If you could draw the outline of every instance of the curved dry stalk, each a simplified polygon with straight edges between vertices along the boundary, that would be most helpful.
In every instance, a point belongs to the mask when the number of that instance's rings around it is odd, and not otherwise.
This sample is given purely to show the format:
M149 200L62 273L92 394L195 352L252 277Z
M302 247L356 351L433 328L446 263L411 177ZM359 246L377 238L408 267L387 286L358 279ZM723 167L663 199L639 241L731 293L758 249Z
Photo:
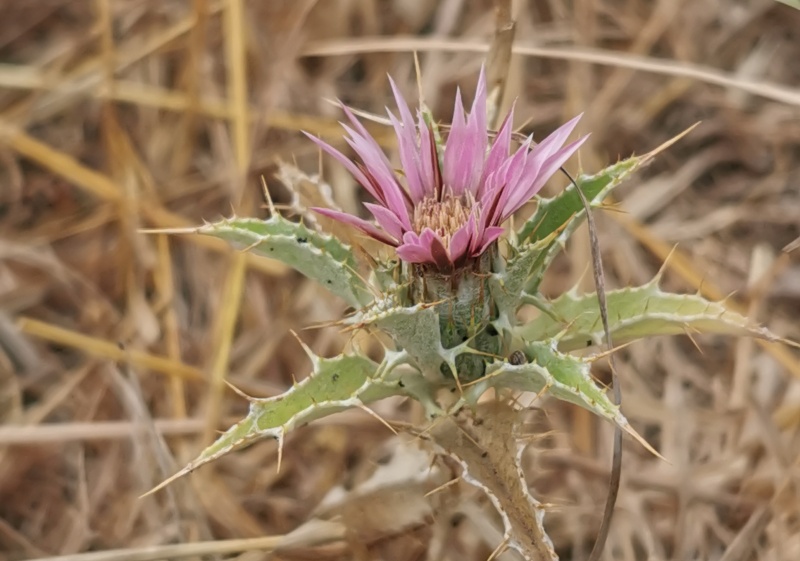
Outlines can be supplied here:
M575 186L586 212L587 223L590 239L590 245L593 264L593 276L598 298L599 309L609 353L608 358L612 376L612 383L613 401L617 406L621 405L622 396L615 364L614 354L610 351L614 348L609 323L605 287L605 280L596 227L589 203L583 193L569 173L562 169ZM588 561L597 561L602 553L607 539L620 486L622 463L622 431L619 426L614 426L614 440L612 466L609 488L600 528Z

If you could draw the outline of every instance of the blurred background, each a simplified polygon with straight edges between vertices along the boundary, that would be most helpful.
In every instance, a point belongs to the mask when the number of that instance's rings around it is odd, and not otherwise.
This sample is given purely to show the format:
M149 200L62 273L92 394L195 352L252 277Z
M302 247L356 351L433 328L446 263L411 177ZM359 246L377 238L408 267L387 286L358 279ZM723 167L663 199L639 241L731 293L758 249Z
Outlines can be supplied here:
M299 131L311 131L344 148L333 98L375 114L392 104L387 72L411 101L418 97L413 52L418 53L422 74L419 89L442 123L449 121L457 85L469 100L496 24L493 2L459 0L3 0L0 22L0 559L13 560L122 549L121 559L152 546L175 544L175 549L139 559L203 555L257 559L485 560L502 541L502 526L485 495L458 484L423 501L366 490L334 514L322 502L332 491L346 498L383 468L411 481L430 460L363 411L343 413L290 434L277 472L278 444L265 441L224 458L150 498L137 498L183 465L246 410L246 402L225 386L225 379L254 396L276 395L307 374L310 365L294 334L320 355L338 354L350 338L333 327L307 328L340 318L346 305L277 263L236 252L199 236L142 234L141 229L181 228L233 214L265 217L261 177L278 205L291 203L290 193L275 175L281 161L312 175L321 170L340 206L358 213L362 195L342 168L325 159ZM593 134L568 167L591 173L633 153L643 154L700 120L699 126L621 189L597 218L609 287L639 285L653 278L672 249L663 287L720 299L785 337L800 340L800 252L791 245L800 235L800 11L774 0L534 0L512 3L517 27L504 108L516 100L517 127L540 138L581 111L580 132ZM800 365L797 353L782 346L720 337L681 336L636 343L618 354L627 417L671 463L662 462L626 440L621 493L605 559L800 560ZM530 405L526 476L536 496L547 504L546 525L562 559L585 560L599 528L610 463L610 429L583 410L542 399ZM551 295L573 286L592 289L585 230L558 260L544 288ZM397 400L378 404L375 411L390 420L420 422L423 417L415 404ZM377 123L370 128L392 151L390 132ZM566 183L556 176L544 193L553 194ZM347 531L328 532L335 514ZM608 370L599 365L594 374L608 382Z

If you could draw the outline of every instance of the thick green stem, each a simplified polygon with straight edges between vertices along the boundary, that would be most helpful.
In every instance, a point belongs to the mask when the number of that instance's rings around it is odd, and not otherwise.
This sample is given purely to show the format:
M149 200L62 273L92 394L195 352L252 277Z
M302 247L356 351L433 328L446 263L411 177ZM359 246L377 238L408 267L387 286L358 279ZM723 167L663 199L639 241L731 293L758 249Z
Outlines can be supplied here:
M494 355L499 351L499 340L496 332L487 328L496 313L488 287L488 282L491 271L492 255L496 248L491 248L478 259L447 274L427 266L413 266L414 280L410 290L412 302L434 304L439 317L441 343L444 348L449 349L470 341L469 347L477 350L477 354L468 352L460 354L455 362L458 380L468 382L484 376L487 354ZM443 374L452 376L448 364L441 364Z

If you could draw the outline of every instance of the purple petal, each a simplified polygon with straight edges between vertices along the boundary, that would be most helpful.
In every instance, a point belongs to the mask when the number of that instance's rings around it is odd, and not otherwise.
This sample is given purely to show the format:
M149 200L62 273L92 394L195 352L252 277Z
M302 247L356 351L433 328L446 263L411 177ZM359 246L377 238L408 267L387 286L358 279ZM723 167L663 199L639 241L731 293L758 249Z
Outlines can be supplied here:
M425 228L420 235L407 231L403 238L403 244L397 248L397 254L402 260L412 263L428 263L436 265L439 269L446 270L452 269L452 264L442 241L431 229Z
M367 235L381 242L395 247L398 245L398 241L391 238L387 233L382 231L370 223L360 218L347 213L326 208L314 207L310 209L322 215L332 219L355 227Z
M425 183L417 136L417 130L415 126L415 121L400 91L393 79L389 76L389 80L400 115L401 121L397 120L391 112L387 110L398 139L401 163L406 177L412 200L415 204L424 198L424 187Z
M485 69L482 65L480 72L475 96L471 110L467 120L467 128L470 141L466 146L470 151L465 157L474 164L468 167L469 172L466 178L465 191L470 191L473 195L477 193L483 173L484 165L487 154L488 143L487 124L487 90Z
M555 154L561 157L564 153L561 147L573 130L582 115L578 115L555 131L541 142L536 145L527 154L524 172L517 182L511 185L512 194L502 206L502 215L499 220L501 222L522 206L538 191L561 164L552 171L545 173L543 168ZM571 155L571 151L561 162L565 161Z
M351 137L345 139L362 160L370 175L374 177L383 195L377 199L395 213L407 229L411 229L405 195L402 187L398 184L396 176L384 154L371 137L365 138L349 127L343 125Z
M432 263L433 261L428 248L416 245L405 244L398 247L396 250L398 257L405 262L410 263Z
M483 172L488 140L486 129L486 82L485 73L482 68L479 78L474 102L465 123L460 91L457 90L456 102L451 130L446 142L444 156L444 182L452 191L454 195L459 196L468 191L475 195L479 187Z
M459 261L467 252L471 244L472 239L476 237L476 229L475 216L473 212L470 216L466 224L462 225L452 237L450 241L449 250L451 260L455 263Z
M466 123L460 89L457 89L454 111L450 130L445 145L443 163L443 180L446 187L450 188L455 196L463 195L466 184L466 175L467 163L464 158L465 153L467 150L466 146L469 140L469 133Z
M403 234L406 230L401 223L397 216L390 210L378 204L367 203L363 203L366 208L372 213L376 220L383 229L398 240L402 239Z
M451 260L446 247L441 239L438 235L434 234L430 242L430 253L435 263L440 270L445 271L450 271L453 267L453 263Z
M441 200L442 181L442 177L434 135L430 126L424 120L421 110L418 114L418 127L420 138L421 176L422 175L424 196Z
M355 163L337 149L327 143L305 131L301 131L305 135L324 151L330 155L345 167L356 180L360 184L376 199L381 200L383 195L375 191L373 186L361 170L359 170Z
M533 151L536 155L544 160L553 155L564 143L573 131L583 114L581 113L566 123L561 126L534 147Z
M544 162L534 156L531 174L526 173L521 180L515 196L507 202L503 210L501 221L506 219L523 205L540 190L549 179L580 147L588 138L588 134L557 151Z
M412 201L415 205L424 198L424 192L419 148L416 141L416 128L410 128L404 123L401 124L391 112L388 112L390 120L394 128L398 141L399 151L402 168L405 175Z
M433 259L430 253L430 244L425 244L415 232L406 232L403 237L403 243L397 249L397 255L404 261L411 263L433 263Z
M501 236L504 232L504 227L494 226L488 228L483 232L483 236L481 238L481 243L478 251L473 253L474 256L478 256L484 253L489 246Z
M494 175L489 177L487 181L496 184L493 189L485 191L482 206L484 211L481 217L480 230L500 224L503 220L503 209L507 206L509 199L513 198L520 186L520 179L523 175L526 168L526 164L529 157L528 150L532 141L532 137L528 137L515 153L503 163Z
M497 134L486 158L483 173L483 177L476 193L476 198L480 200L485 192L486 186L486 181L490 174L496 171L509 156L511 138L513 126L514 106L512 106Z

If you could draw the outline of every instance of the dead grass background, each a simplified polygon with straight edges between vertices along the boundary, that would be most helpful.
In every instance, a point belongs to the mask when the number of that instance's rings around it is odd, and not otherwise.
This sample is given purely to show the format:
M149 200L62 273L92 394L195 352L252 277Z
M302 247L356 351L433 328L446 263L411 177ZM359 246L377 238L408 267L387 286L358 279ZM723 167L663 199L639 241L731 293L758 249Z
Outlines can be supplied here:
M287 191L273 178L279 158L316 172L319 154L300 129L336 139L338 111L323 100L339 97L352 106L379 113L390 100L387 72L414 98L413 50L420 53L423 95L441 118L448 120L456 84L470 92L494 25L491 2L376 0L221 1L199 0L4 0L0 33L0 560L79 554L75 559L150 559L204 554L245 559L486 559L501 539L500 526L487 500L467 487L438 500L432 514L329 535L316 508L331 488L350 489L409 448L363 411L344 414L296 431L287 441L280 474L275 442L264 442L219 461L153 497L136 498L188 460L246 405L223 385L226 379L254 395L275 395L308 370L292 329L319 354L337 354L346 338L334 329L303 331L309 325L339 317L344 305L274 262L234 253L204 238L139 234L138 229L186 226L232 213L264 216L258 179L264 175L277 202L287 202ZM665 281L667 288L722 297L785 337L800 339L800 258L780 251L800 234L800 11L770 0L573 0L517 2L517 50L508 69L507 105L516 96L519 125L543 135L577 112L587 112L580 129L593 135L579 157L588 172L626 155L649 150L700 119L703 124L620 191L616 211L597 214L610 285L621 286L649 281L676 243ZM606 559L800 560L800 368L796 354L778 346L712 337L676 337L637 343L619 355L626 414L671 463L661 462L627 442L622 487ZM579 409L547 401L531 413L530 484L549 507L547 524L562 559L586 559L598 527L608 478L610 429ZM585 232L553 271L546 289L555 293L579 281L591 288ZM341 205L356 211L359 195L342 169L325 162L325 175ZM359 506L362 525L384 512L401 519L407 504L376 494ZM389 419L419 421L421 413L408 403L389 402L376 408Z

